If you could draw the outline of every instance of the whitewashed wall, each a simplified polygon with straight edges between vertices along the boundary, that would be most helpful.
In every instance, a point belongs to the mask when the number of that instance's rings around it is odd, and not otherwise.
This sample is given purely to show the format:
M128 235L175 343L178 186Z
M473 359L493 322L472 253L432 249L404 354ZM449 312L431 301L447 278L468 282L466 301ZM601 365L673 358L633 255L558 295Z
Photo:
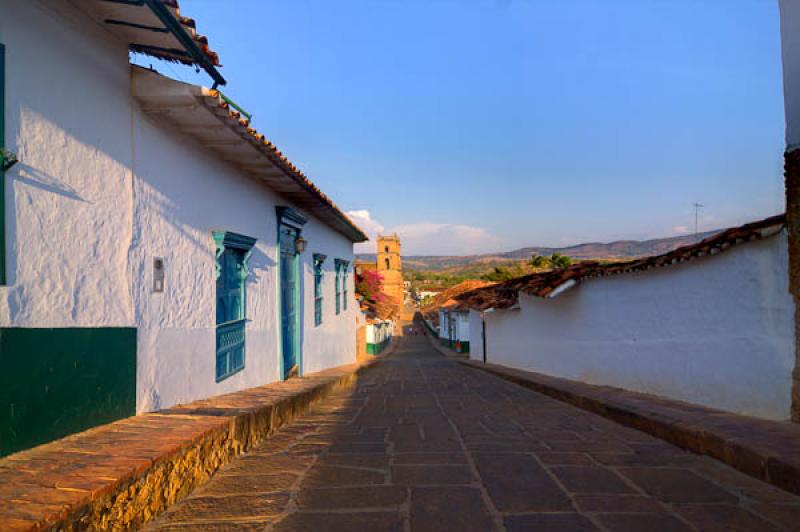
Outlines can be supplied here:
M468 316L469 323L470 359L482 361L483 359L483 330L481 314L478 310L470 310Z
M6 222L8 287L0 287L0 326L40 327L87 326L128 326L134 323L127 258L131 240L132 195L128 46L111 39L107 33L73 9L66 9L63 2L1 1L0 41L6 44L6 142L21 160L6 176Z
M466 312L448 312L440 309L439 314L440 322L439 337L446 340L450 339L452 334L452 340L465 342L470 340L470 333L469 314Z
M22 160L7 176L7 222L9 287L0 287L0 326L43 327L129 326L138 328L137 411L148 411L261 384L280 380L276 205L289 205L260 183L241 174L177 132L163 128L141 114L131 98L127 47L66 2L2 2L0 40L7 45L7 140ZM334 258L353 261L353 243L310 216L303 234L310 244L302 257L302 368L305 373L354 362L357 310L351 266L348 310L336 316ZM210 231L217 229L233 231L257 238L247 283L246 369L219 383L215 382L215 303L214 246ZM314 327L312 254L326 253L323 326ZM152 293L152 258L166 259L166 292Z
M453 314L456 325L456 339L462 342L466 342L470 341L470 323L469 316L468 312L460 312Z
M393 337L394 323L389 320L367 324L366 329L366 342L369 344L379 344Z
M791 149L800 147L800 3L796 0L780 0L782 49L784 84L784 92L786 119L786 145Z
M139 330L139 404L143 411L280 380L279 315L276 242L278 229L275 206L289 204L260 183L242 174L200 149L189 138L152 122L150 118L136 113L136 133L135 232L130 264L138 270L133 272L135 305ZM351 272L348 310L335 315L335 258L353 261L352 242L311 217L302 232L309 244L300 261L303 274L301 364L305 373L354 362L357 310ZM216 384L215 379L215 291L213 230L233 231L258 239L249 262L250 274L247 281L246 369ZM323 279L323 324L314 326L313 253L327 254ZM152 258L164 257L166 266L166 291L162 294L152 293Z
M451 334L448 314L443 310L441 309L438 311L439 315L439 338L444 339L449 339L450 334Z
M488 361L575 380L645 392L740 413L781 420L790 418L791 373L794 365L794 306L788 291L786 232L767 240L744 244L718 255L655 270L591 280L551 300L520 295L520 309L486 313ZM482 350L475 349L471 358L482 358Z

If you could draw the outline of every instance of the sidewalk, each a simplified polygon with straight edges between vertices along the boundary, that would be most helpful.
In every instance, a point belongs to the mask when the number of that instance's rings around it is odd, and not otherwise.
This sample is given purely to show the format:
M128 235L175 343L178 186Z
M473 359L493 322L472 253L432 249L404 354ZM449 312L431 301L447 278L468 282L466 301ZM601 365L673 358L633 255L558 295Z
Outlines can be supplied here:
M793 493L800 494L800 425L788 422L779 422L738 415L656 396L604 386L597 386L503 366L473 361L460 361L465 365L491 373L525 387L650 434L696 453L711 456L751 476Z
M325 397L354 383L358 374L374 362L369 361L310 374L300 379L275 383L130 418L99 427L0 459L0 520L2 531L31 530L53 528L68 530L88 529L137 528L208 480L224 464L254 445Z

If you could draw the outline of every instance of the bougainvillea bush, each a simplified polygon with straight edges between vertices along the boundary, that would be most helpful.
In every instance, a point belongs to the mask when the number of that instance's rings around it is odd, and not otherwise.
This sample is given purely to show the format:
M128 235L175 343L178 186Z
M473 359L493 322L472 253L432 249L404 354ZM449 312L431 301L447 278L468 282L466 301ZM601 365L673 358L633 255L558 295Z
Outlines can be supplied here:
M377 271L371 270L366 270L356 276L356 292L362 296L367 301L374 303L382 303L387 296L383 292L383 278Z

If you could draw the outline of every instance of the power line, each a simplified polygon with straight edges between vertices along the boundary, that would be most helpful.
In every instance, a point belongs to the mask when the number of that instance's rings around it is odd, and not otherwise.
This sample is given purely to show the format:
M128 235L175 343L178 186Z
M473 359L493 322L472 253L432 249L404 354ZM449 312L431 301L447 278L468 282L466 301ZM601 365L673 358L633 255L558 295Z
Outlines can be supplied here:
M692 204L695 209L695 235L699 234L699 210L705 206L697 202L696 202Z

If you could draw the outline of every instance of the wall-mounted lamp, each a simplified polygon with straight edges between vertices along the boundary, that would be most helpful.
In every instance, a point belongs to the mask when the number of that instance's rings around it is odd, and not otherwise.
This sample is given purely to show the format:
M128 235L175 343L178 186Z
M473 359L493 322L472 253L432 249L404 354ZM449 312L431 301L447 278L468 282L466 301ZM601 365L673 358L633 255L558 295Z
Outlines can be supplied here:
M297 254L301 254L305 251L307 244L307 240L305 240L302 236L298 236L295 241L295 250Z

